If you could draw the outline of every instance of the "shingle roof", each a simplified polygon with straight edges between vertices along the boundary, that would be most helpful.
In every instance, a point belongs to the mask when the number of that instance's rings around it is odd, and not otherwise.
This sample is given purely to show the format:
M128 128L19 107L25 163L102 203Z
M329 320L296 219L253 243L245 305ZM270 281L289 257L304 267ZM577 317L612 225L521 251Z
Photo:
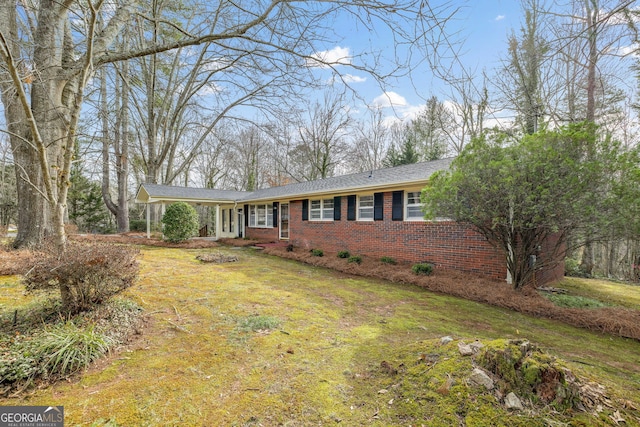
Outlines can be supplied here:
M149 199L162 200L193 200L215 202L244 202L303 197L320 194L332 194L404 185L425 183L434 172L448 169L453 158L444 159L370 171L275 187L257 190L253 192L249 192L181 187L152 184L142 184L135 201L144 202Z
M144 202L149 199L170 200L180 200L222 202L232 202L240 199L250 193L241 191L223 190L162 185L156 184L142 184L139 189L135 200L139 202Z
M453 158L412 164L334 177L259 190L245 196L241 201L253 201L282 198L301 197L315 194L334 193L339 193L408 184L426 182L431 175L437 171L448 169Z

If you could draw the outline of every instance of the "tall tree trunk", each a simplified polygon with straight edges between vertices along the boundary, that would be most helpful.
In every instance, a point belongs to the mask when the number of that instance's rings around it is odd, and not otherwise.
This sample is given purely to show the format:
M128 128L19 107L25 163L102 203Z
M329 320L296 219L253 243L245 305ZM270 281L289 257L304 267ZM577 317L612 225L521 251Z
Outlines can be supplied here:
M129 90L128 82L129 72L128 62L122 63L122 88L121 92L122 96L122 103L120 111L120 118L119 122L120 136L117 142L116 159L116 168L118 188L118 207L116 215L118 231L123 232L129 231L128 185L129 165Z
M599 10L598 0L585 0L588 49L587 70L587 94L586 121L593 123L595 122L595 102L596 80L596 69L598 57L597 44L597 30L596 26L598 21L597 15ZM592 242L587 238L584 249L580 267L584 272L590 275L593 273L594 263ZM596 128L593 128L594 133Z

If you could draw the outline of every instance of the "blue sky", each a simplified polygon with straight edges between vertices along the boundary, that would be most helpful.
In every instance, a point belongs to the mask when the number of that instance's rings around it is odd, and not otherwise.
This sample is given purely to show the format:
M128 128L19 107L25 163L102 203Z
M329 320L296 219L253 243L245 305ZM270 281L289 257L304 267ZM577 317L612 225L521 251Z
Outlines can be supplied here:
M520 28L522 15L520 2L511 0L482 0L475 1L452 3L461 8L449 25L449 31L456 34L452 38L462 43L460 62L465 67L481 73L483 69L490 70L498 66L500 58L506 53L508 35ZM405 77L396 81L391 81L385 92L373 79L361 72L350 70L345 67L337 67L353 79L351 85L368 104L387 105L390 99L395 102L395 115L410 115L420 109L428 97L435 95L443 101L446 97L446 88L440 80L433 78L433 74L427 64L423 64L413 72L411 78ZM336 31L343 39L320 54L333 58L355 57L353 62L357 62L357 56L371 49L383 49L391 53L393 46L390 38L386 32L372 33L368 30L352 23L336 22Z

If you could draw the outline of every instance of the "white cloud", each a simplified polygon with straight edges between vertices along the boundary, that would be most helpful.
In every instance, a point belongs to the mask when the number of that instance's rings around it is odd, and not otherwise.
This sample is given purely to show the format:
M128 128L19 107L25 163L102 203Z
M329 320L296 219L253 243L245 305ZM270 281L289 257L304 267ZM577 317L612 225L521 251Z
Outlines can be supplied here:
M618 49L618 55L623 56L638 56L639 54L639 50L640 46L637 45L639 44L633 44L631 45L623 46Z
M311 67L320 67L324 68L330 65L350 65L352 57L351 57L349 48L337 46L330 50L315 52L307 61L307 65Z
M406 106L407 102L405 98L398 94L394 92L390 91L382 94L377 97L372 101L372 105L379 108L390 107L399 107Z
M343 81L346 83L362 83L366 81L366 77L357 76L349 74L347 74L343 76Z
M497 23L497 21L501 21L501 20L505 19L505 15L499 15L494 19Z

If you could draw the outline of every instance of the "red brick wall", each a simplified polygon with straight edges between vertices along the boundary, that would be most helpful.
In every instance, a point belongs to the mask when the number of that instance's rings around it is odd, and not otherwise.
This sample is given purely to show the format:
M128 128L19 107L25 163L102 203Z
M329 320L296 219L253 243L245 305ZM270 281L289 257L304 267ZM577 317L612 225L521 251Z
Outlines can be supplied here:
M402 262L430 262L438 268L454 269L504 280L506 276L506 263L501 255L480 235L454 222L391 221L392 192L384 193L384 221L347 221L347 201L344 197L341 204L341 221L302 221L302 201L290 201L290 241L296 246L310 249L317 248L333 252L347 250L354 254L377 258L388 256Z
M279 229L275 227L269 228L254 228L246 227L245 233L248 238L252 239L256 239L262 241L277 241L279 238Z
M384 221L347 221L347 198L343 197L341 205L341 221L302 221L302 200L290 201L290 242L295 246L307 249L317 248L332 252L347 250L353 254L377 258L388 256L402 262L416 263L425 261L434 264L437 268L457 270L501 280L506 280L506 262L503 255L488 243L484 237L469 228L453 222L391 221L392 192L384 193ZM247 237L274 241L278 239L278 228L263 229L255 228L246 228ZM563 266L539 276L538 283L561 278L564 270Z

